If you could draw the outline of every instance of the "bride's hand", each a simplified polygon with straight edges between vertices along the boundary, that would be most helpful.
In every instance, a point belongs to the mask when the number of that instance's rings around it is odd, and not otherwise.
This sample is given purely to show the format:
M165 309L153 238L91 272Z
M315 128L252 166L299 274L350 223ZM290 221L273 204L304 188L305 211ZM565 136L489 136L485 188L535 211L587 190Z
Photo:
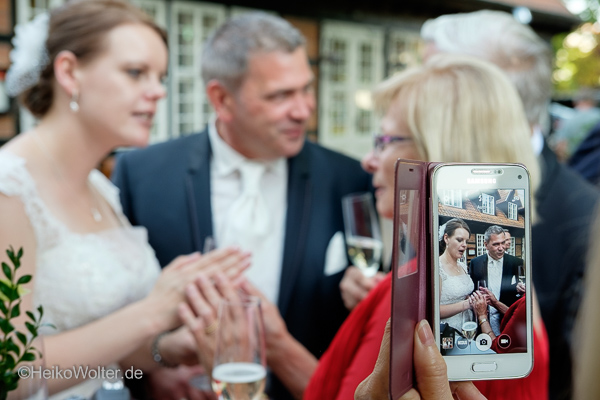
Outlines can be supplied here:
M220 272L231 278L237 278L250 264L250 254L235 248L230 247L215 250L204 255L197 253L178 257L166 267L163 270L153 289L145 300L151 304L155 314L160 319L161 330L168 330L180 325L177 313L177 306L185 300L185 287L196 279L200 272L206 275L210 276Z

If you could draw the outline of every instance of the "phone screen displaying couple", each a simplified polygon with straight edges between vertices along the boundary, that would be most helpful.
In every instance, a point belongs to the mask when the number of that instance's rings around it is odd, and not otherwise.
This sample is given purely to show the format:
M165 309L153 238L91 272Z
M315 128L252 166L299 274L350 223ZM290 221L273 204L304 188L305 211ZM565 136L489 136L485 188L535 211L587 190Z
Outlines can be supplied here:
M527 281L527 245L526 213L527 207L524 189L477 187L444 188L437 190L437 216L433 244L439 246L439 252L437 274L439 293L440 350L444 356L454 356L527 352L527 296L529 285Z

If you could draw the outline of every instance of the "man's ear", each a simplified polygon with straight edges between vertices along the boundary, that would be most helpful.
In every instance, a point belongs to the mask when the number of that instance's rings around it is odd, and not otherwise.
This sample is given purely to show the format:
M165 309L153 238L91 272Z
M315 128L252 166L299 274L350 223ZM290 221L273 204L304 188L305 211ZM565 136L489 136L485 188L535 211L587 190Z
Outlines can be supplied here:
M233 120L233 104L235 100L233 93L222 84L216 80L210 80L206 87L206 92L208 99L212 105L219 120L226 122Z
M54 74L60 87L62 87L67 96L70 97L75 93L79 94L80 88L80 75L79 64L76 56L71 51L63 50L55 57L54 64Z

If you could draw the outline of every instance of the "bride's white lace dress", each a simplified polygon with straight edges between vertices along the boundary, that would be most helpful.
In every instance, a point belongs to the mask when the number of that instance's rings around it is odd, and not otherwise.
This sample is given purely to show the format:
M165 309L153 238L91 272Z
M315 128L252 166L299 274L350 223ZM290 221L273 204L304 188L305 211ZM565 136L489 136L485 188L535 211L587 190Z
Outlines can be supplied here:
M116 187L98 171L92 171L89 177L90 184L105 198L121 221L120 227L96 233L82 234L72 232L50 212L40 197L35 182L27 169L26 160L7 151L0 151L0 193L9 196L16 196L21 199L34 231L37 243L36 254L37 263L34 278L34 305L42 304L44 308L44 321L54 324L57 329L46 333L51 334L72 329L96 320L146 296L153 286L160 272L160 268L153 251L148 244L146 228L131 226L123 215ZM65 398L74 393L88 397L101 385L101 380L85 382L52 398L57 399ZM24 249L25 254L33 249Z
M440 262L440 279L442 287L440 298L440 305L453 304L466 299L466 296L473 292L474 288L474 284L467 272L467 267L464 263L458 262L458 264L465 272L465 274L454 276L447 274L441 265L441 259ZM447 323L452 327L456 329L460 332L462 328L462 312L440 320L441 323Z

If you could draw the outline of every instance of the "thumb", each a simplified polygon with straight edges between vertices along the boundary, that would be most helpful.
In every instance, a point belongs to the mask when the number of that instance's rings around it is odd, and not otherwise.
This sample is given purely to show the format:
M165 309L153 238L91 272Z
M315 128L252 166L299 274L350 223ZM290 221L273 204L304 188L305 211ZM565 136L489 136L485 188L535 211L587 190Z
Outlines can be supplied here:
M415 330L414 345L414 365L417 382L417 388L423 400L453 399L448 381L446 364L437 347L430 326L426 320L422 320L417 326Z

